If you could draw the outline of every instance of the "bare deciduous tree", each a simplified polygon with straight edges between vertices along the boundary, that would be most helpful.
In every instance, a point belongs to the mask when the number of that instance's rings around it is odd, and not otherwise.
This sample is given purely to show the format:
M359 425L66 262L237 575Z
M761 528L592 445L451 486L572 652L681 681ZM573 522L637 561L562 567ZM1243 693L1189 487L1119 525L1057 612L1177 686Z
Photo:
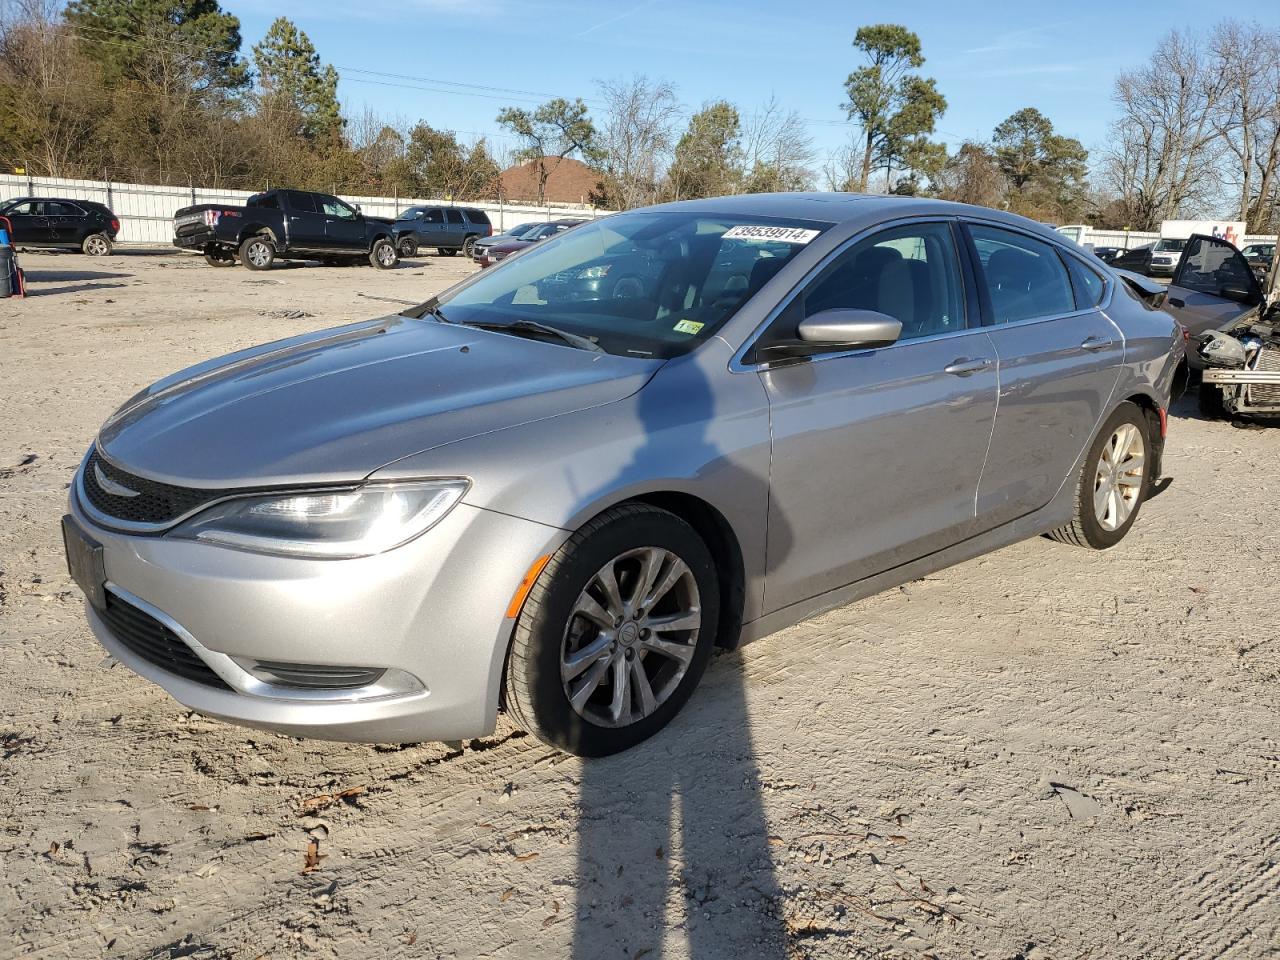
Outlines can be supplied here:
M742 137L742 150L744 161L744 191L749 192L768 192L802 190L811 188L813 180L812 166L814 158L812 141L799 114L793 110L786 110L772 97L746 120Z
M680 115L680 106L674 87L666 81L652 81L641 73L630 78L599 82L600 94L607 110L599 140L607 205L623 211L655 201L674 146L676 124Z
M1122 73L1116 80L1114 98L1121 114L1113 126L1113 145L1103 169L1118 194L1133 229L1151 229L1187 208L1208 201L1216 187L1221 134L1214 121L1221 115L1231 81L1212 67L1203 45L1195 37L1174 30L1160 42L1146 66Z

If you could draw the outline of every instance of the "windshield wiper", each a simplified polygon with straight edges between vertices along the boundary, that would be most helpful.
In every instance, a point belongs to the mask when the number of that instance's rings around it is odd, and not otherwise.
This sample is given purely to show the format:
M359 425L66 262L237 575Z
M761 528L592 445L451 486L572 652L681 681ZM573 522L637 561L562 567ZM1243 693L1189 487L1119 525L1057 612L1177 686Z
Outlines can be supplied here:
M595 352L604 352L602 347L590 338L571 333L536 321L522 319L508 322L488 322L482 321L466 322L461 325L475 328L500 332L509 332L518 335L523 332L546 335L557 339L570 346Z

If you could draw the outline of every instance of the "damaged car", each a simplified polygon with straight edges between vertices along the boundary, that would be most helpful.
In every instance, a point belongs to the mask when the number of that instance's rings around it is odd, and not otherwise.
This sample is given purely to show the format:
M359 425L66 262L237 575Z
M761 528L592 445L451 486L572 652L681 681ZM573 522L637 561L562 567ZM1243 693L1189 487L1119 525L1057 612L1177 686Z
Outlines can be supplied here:
M1221 238L1196 234L1188 242L1169 289L1166 307L1187 329L1187 359L1191 368L1200 371L1199 406L1202 415L1216 418L1225 416L1280 417L1280 299L1277 295L1277 268L1274 262L1265 283L1261 284L1242 252Z

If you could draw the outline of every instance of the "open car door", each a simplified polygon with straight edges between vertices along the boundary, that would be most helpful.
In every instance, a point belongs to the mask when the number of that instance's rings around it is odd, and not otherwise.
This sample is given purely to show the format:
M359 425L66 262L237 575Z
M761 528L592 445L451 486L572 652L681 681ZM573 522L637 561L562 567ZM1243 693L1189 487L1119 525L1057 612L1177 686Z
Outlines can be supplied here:
M1221 329L1260 307L1264 301L1263 291L1247 261L1235 247L1221 238L1195 234L1187 243L1174 274L1165 306L1186 328L1191 342L1195 343L1198 335L1208 330ZM1188 359L1192 366L1201 366L1193 351L1188 351Z

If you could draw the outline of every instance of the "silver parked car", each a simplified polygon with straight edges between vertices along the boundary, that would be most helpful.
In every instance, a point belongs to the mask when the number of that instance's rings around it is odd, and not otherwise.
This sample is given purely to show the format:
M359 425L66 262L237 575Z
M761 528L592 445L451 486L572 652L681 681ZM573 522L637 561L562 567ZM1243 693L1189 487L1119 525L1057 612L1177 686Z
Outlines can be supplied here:
M1180 328L1110 269L1051 230L1006 213L921 199L782 193L676 203L612 216L534 246L405 313L253 348L176 373L131 398L102 428L75 479L64 531L71 571L88 597L89 624L112 656L202 714L296 735L363 741L459 740L489 733L501 708L546 742L588 756L620 751L661 729L690 697L715 646L735 646L830 608L1037 534L1101 550L1127 534L1159 469L1171 386L1183 355Z

